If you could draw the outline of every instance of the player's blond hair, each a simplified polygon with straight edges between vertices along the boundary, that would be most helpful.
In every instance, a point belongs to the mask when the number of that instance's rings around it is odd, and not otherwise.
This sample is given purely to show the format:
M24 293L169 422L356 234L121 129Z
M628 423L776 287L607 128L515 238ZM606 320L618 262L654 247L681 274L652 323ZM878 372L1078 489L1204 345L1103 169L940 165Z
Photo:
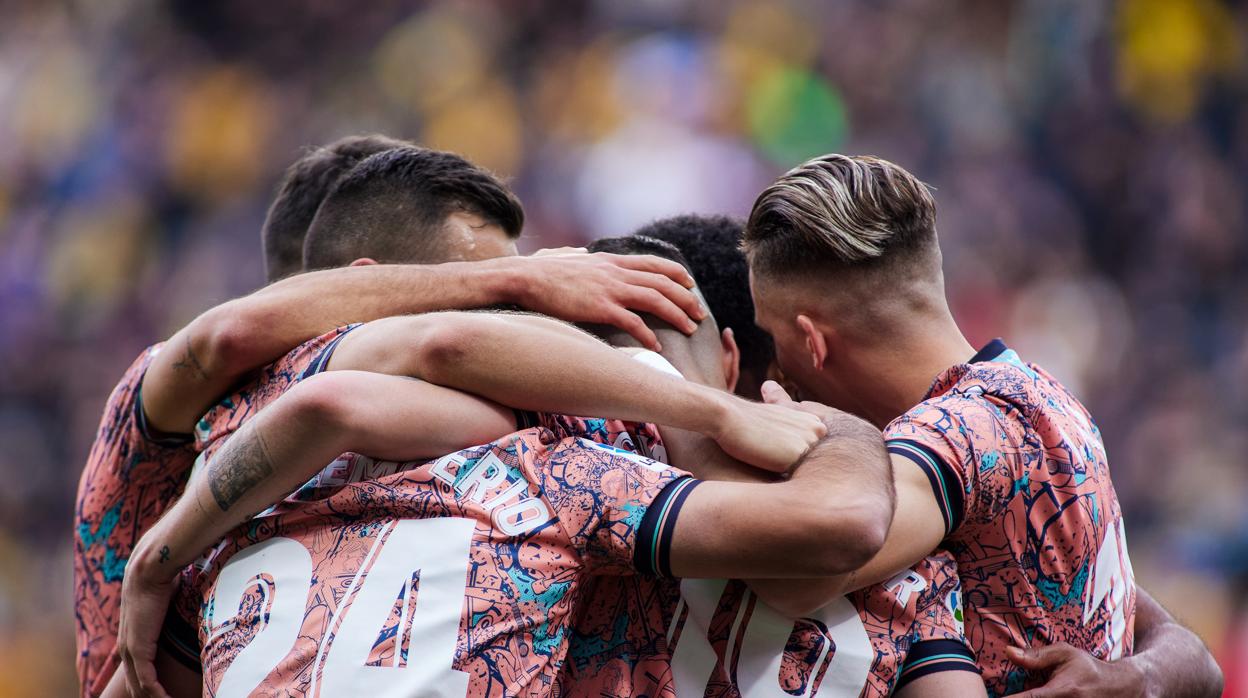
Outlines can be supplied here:
M764 273L809 271L829 267L874 267L888 259L908 256L906 252L935 246L935 204L926 186L907 171L893 163L876 157L829 154L808 161L784 174L758 196L748 221L742 243L754 271Z

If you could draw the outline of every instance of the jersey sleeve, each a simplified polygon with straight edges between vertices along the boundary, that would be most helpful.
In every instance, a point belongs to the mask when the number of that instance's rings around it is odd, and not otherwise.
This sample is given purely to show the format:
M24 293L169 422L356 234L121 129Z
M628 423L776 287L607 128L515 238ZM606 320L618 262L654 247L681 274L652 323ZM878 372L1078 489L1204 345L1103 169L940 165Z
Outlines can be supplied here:
M921 676L948 671L964 671L979 672L974 654L968 645L964 633L962 598L961 586L953 556L944 550L936 550L908 572L889 582L889 592L902 593L908 584L920 579L927 586L915 592L913 620L907 634L911 643L899 666L895 691Z
M337 328L303 343L276 361L262 368L255 379L224 399L207 412L197 425L194 437L196 450L209 453L259 411L271 403L300 381L325 370L333 354L343 337L360 325L354 324Z
M624 575L636 572L655 574L670 574L669 554L674 523L685 499L698 482L687 473L638 454L582 438L567 438L553 445L543 460L543 492L589 573Z
M885 433L889 454L912 461L928 478L943 516L947 534L954 533L968 518L991 520L996 512L990 510L994 502L1002 499L985 495L1003 488L1013 487L1014 482L1006 470L998 466L1003 454L999 452L979 452L974 434L984 431L998 432L1005 438L1004 422L1007 417L1002 410L985 399L962 395L949 395L925 401L891 423ZM1001 438L987 440L1000 444Z
M154 478L162 478L177 475L191 463L194 455L190 448L192 440L190 435L157 433L149 427L142 405L141 388L145 374L162 346L156 345L145 351L127 370L109 398L90 459L117 470L116 475L130 483L139 483ZM96 453L96 449L111 453L111 457L104 457L105 453Z

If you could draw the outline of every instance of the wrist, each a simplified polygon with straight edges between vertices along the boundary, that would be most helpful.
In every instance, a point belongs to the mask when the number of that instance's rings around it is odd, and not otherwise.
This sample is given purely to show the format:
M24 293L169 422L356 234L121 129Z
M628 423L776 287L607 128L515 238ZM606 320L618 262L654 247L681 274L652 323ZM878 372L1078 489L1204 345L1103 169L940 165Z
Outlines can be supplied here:
M524 271L526 257L506 257L469 263L475 275L475 286L484 292L484 305L509 304L529 308L530 290L527 275Z
M1147 698L1161 698L1160 682L1150 679L1150 665L1147 658L1139 655L1133 655L1116 660L1112 663L1120 666L1129 683L1132 694Z
M671 425L701 434L718 441L730 422L736 408L735 399L731 394L687 381L684 385L689 389L689 398L674 417Z
M148 537L144 536L136 546L126 564L125 574L139 581L152 582L163 582L172 580L177 575L179 568L170 562L168 547L147 542Z

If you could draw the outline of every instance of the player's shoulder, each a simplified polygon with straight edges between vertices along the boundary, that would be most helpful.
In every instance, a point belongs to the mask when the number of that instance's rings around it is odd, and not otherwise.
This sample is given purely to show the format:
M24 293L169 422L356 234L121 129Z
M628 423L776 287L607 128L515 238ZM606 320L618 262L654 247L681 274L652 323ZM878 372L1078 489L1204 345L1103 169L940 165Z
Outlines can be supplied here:
M255 413L275 400L297 382L325 370L334 350L343 337L360 325L354 324L339 327L304 342L276 360L258 370L249 380L208 410L196 425L194 436L198 450L206 450L210 444L230 434Z
M949 391L938 395L932 396L915 405L889 423L884 431L887 439L903 438L917 430L930 430L940 434L966 435L969 427L1007 419L1008 409L984 393L975 391Z

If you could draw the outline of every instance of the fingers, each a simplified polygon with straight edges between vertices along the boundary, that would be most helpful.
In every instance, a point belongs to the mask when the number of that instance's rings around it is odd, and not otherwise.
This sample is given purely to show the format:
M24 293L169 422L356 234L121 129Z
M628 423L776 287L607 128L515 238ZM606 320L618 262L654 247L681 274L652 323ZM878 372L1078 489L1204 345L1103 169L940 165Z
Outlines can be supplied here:
M1011 661L1017 665L1029 671L1039 671L1053 668L1076 657L1080 651L1065 642L1057 644L1030 648L1007 647L1006 652Z
M694 279L685 267L678 262L651 255L619 255L607 253L599 253L611 259L614 264L623 268L660 274L688 288L694 288Z
M787 392L775 381L769 380L764 382L760 389L765 403L791 406L793 401Z
M661 315L675 326L682 327L691 318L695 320L705 319L707 312L694 292L662 274L624 269L618 271L623 281L642 290L651 288L681 310L683 315L689 317L675 316L675 322ZM689 331L696 329L696 325L689 324Z
M626 332L643 344L647 348L657 352L662 351L662 346L653 330L647 326L643 320L637 314L618 307L612 310L606 320L610 324Z
M629 309L642 313L648 313L657 317L687 334L692 334L698 327L697 323L691 319L686 300L691 299L695 307L699 306L697 299L691 292L683 289L664 277L647 275L655 279L661 279L677 293L680 303L673 301L672 297L659 290L644 286L631 285L622 290L617 297L622 305Z

